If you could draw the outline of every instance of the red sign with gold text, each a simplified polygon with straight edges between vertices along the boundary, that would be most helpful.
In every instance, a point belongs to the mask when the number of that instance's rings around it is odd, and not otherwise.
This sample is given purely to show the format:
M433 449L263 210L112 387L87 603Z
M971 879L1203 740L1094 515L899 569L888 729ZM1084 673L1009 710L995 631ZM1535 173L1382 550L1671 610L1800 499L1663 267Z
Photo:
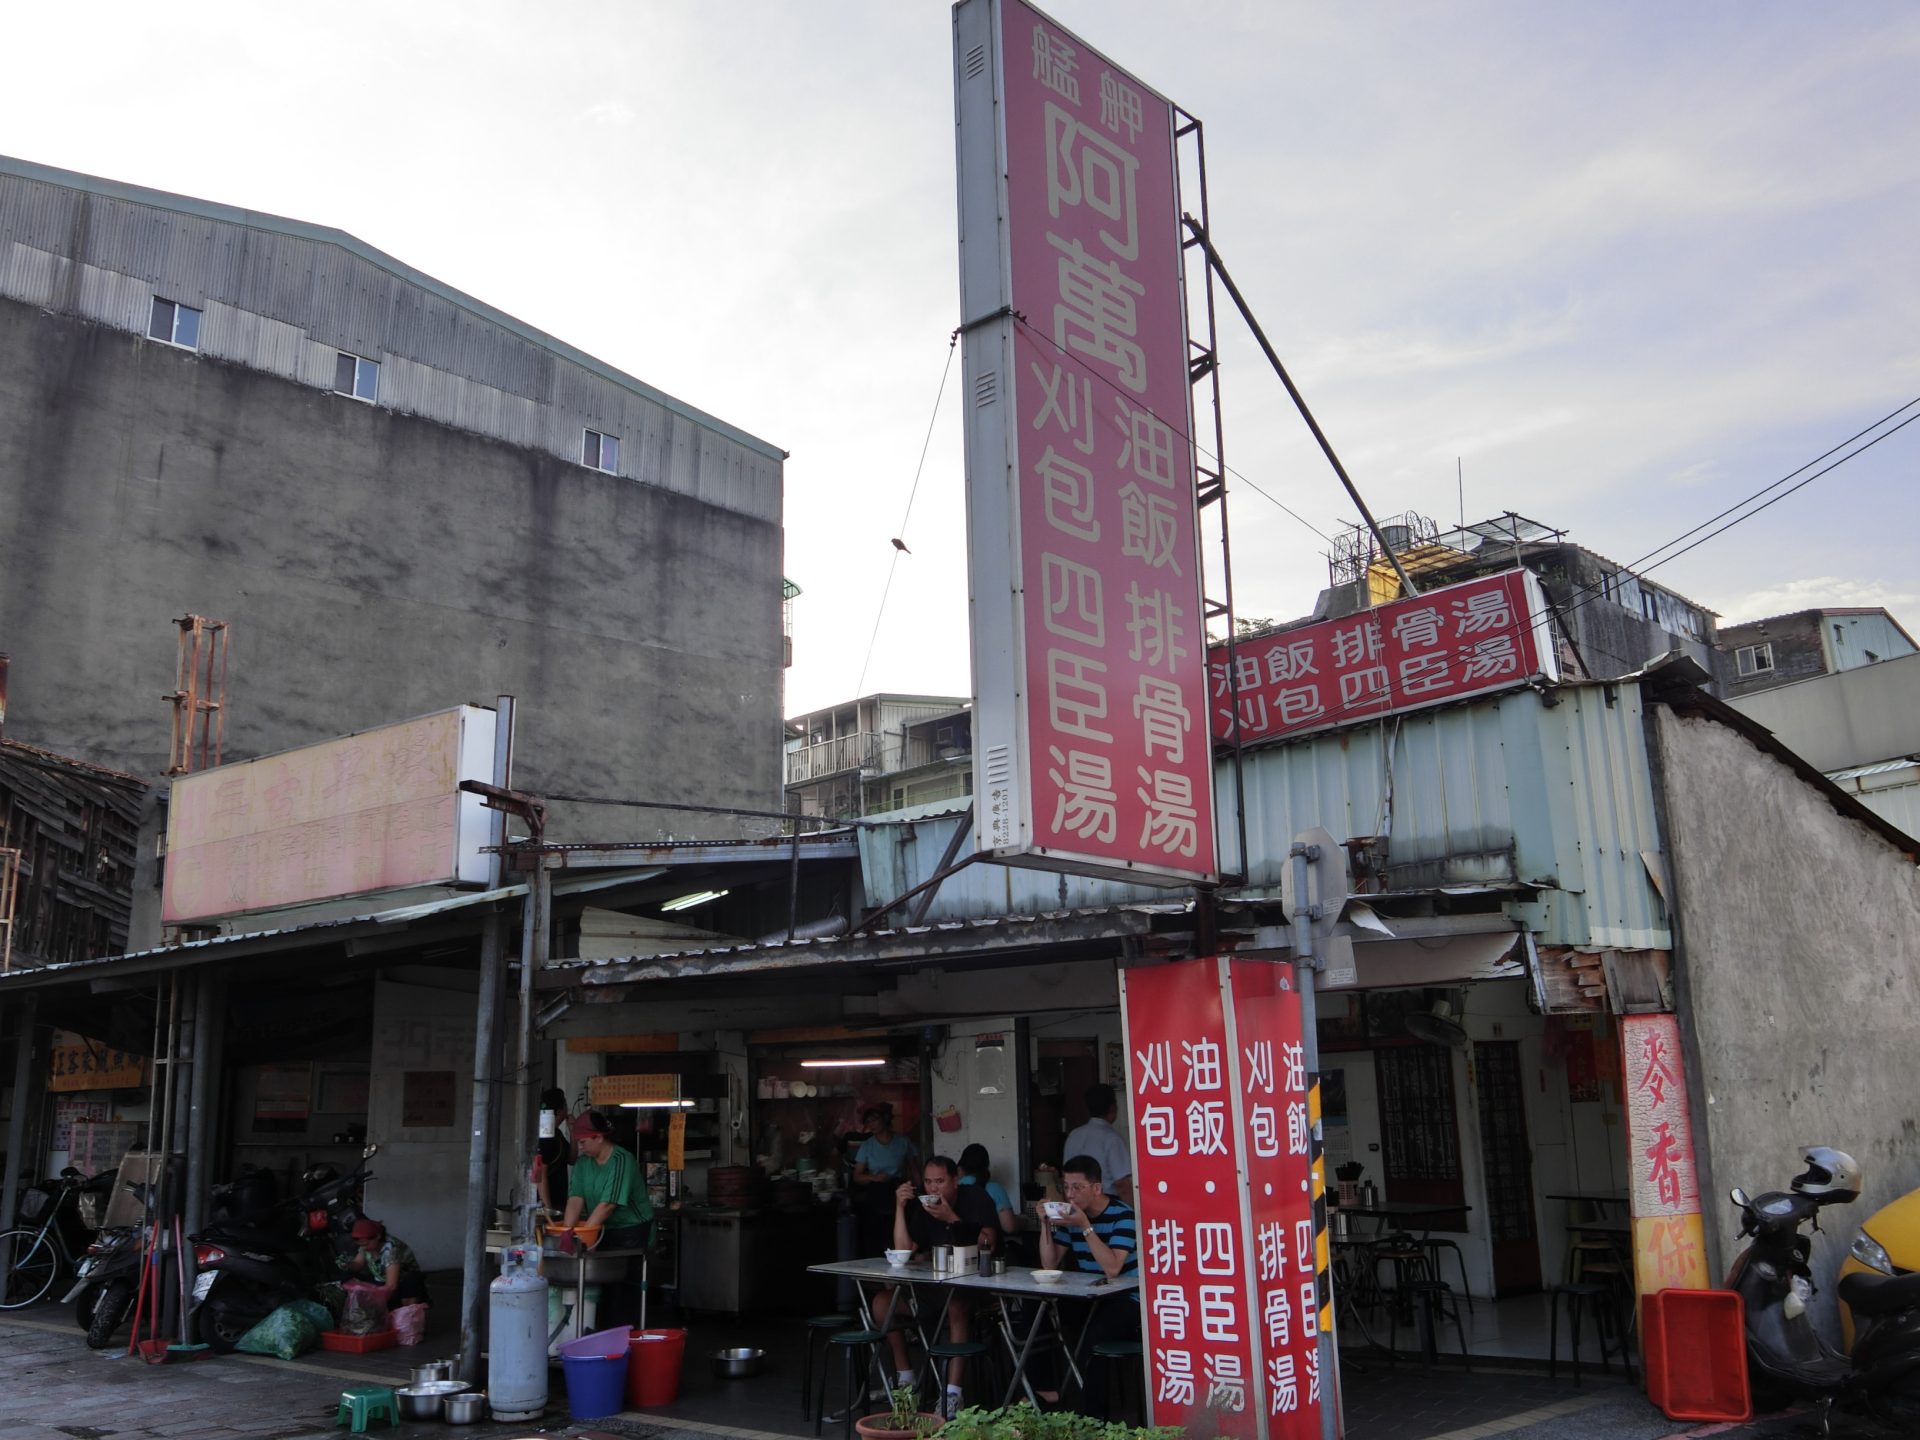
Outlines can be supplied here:
M1638 1293L1642 1295L1669 1288L1710 1288L1698 1181L1677 1019L1671 1014L1625 1016L1620 1022L1631 1182L1630 1196Z
M1212 733L1215 740L1231 741L1236 714L1242 742L1300 734L1521 685L1534 678L1558 679L1559 671L1543 593L1532 573L1518 569L1427 592L1339 619L1306 626L1236 645L1231 664L1225 646L1209 651L1209 690Z
M1125 970L1122 979L1149 1407L1152 1424L1182 1426L1192 1436L1318 1437L1319 1423L1313 1221L1308 1176L1306 1096L1298 1002L1283 967L1267 962L1207 958Z

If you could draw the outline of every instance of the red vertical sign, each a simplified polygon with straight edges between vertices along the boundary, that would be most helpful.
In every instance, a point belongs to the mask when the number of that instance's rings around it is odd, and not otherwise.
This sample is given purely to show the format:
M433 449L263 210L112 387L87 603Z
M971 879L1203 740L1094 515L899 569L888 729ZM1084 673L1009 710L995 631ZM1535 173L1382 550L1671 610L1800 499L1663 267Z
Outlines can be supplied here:
M1319 1423L1313 1249L1311 1194L1300 1185L1307 1172L1305 1076L1299 1062L1299 1005L1280 966L1206 958L1122 972L1149 1408L1153 1424L1184 1426L1194 1436L1317 1436ZM1242 994L1251 1011L1235 1015Z

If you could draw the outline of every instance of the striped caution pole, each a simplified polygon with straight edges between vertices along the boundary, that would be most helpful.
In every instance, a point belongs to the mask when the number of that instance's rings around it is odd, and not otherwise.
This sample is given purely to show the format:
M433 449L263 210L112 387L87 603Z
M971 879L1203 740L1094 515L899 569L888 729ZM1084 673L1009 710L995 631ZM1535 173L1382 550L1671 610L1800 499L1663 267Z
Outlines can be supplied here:
M1316 1292L1318 1307L1318 1334L1333 1336L1334 1309L1330 1273L1331 1246L1327 1211L1321 1081L1319 1074L1311 1076L1308 1094L1308 1114L1310 1131L1311 1186Z

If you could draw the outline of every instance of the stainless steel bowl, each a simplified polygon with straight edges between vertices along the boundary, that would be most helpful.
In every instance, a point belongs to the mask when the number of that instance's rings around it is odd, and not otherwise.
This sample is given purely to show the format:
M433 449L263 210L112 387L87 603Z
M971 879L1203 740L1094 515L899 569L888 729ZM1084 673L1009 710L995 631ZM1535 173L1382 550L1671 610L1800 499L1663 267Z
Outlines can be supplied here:
M467 1391L469 1387L464 1381L442 1380L406 1386L394 1391L402 1420L437 1420L442 1418L446 1397Z
M487 1405L485 1392L467 1391L447 1396L443 1403L445 1422L452 1425L465 1425L478 1423L485 1418Z
M763 1367L766 1353L764 1349L746 1347L736 1347L715 1351L713 1357L714 1375L719 1378L747 1378L760 1374Z
M452 1379L452 1361L444 1360L425 1363L411 1367L409 1373L409 1385L420 1385Z

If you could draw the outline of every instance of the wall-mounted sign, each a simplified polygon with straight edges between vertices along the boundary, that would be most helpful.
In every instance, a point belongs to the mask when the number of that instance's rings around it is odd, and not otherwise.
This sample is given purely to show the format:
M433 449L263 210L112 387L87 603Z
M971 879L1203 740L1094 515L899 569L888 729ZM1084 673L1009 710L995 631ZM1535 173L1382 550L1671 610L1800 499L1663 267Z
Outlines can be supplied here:
M452 1126L455 1122L456 1073L452 1071L410 1071L402 1072L402 1109L401 1124L403 1128L435 1128Z
M1637 1293L1643 1295L1669 1288L1710 1288L1690 1115L1676 1017L1670 1014L1624 1016L1620 1022L1631 1183L1629 1191L1634 1241Z
M593 1076L588 1079L589 1102L594 1105L615 1104L637 1101L668 1101L677 1098L678 1077L672 1074L629 1074Z
M1318 1334L1330 1321L1325 1242L1315 1218L1311 1105L1299 998L1287 967L1263 961L1205 958L1121 971L1150 1423L1185 1427L1193 1435L1317 1440L1325 1388L1319 1368Z
M48 1089L53 1092L66 1092L140 1088L145 1082L146 1059L140 1056L87 1039L76 1037L65 1043L57 1043L51 1048Z
M1022 0L963 0L954 8L974 711L976 849L1003 861L1170 884L1212 878L1215 866L1211 759L1204 717L1206 675L1173 105Z
M466 706L322 743L174 779L169 806L161 917L169 924L186 924L267 909L428 884L483 883L487 877L487 817L480 797L458 792L461 780L490 778L495 714L492 710Z
M303 1124L311 1114L312 1068L310 1063L264 1065L256 1072L254 1107L254 1118L257 1127L261 1122L275 1123L296 1122Z
M1364 611L1245 642L1235 646L1231 664L1224 645L1210 651L1209 672L1213 739L1230 741L1236 713L1242 742L1302 734L1524 685L1534 679L1559 680L1559 667L1543 591L1530 571L1519 569L1479 578Z

